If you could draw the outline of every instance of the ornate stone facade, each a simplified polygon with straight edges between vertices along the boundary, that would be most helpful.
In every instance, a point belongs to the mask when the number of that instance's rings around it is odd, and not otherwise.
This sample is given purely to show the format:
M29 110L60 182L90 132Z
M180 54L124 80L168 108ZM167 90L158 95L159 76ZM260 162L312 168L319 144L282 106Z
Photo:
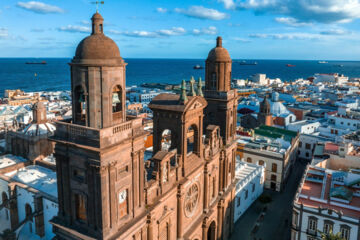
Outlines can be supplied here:
M206 73L216 70L216 89L208 86L211 75L207 74L205 99L200 91L194 96L187 96L183 86L181 95L169 94L161 94L154 98L149 107L153 110L154 132L154 156L148 161L144 163L145 137L141 119L128 120L125 114L125 64L115 43L103 34L103 19L97 12L93 17L93 34L81 42L71 63L73 104L73 122L58 122L56 133L52 140L56 142L55 152L58 184L59 214L51 221L58 239L145 239L149 240L162 239L227 239L233 229L233 200L235 196L235 157L236 143L235 138L237 95L235 90L230 89L231 69L231 59L226 49L222 48L220 37L216 48L209 53ZM163 132L172 133L164 139ZM204 110L207 114L204 120Z

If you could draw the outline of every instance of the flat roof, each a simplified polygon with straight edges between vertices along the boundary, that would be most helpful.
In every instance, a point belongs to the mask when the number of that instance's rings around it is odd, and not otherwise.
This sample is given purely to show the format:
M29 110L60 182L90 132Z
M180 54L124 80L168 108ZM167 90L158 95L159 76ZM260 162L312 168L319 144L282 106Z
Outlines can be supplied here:
M280 128L262 125L262 126L259 127L255 129L255 134L276 139L277 138L282 138L287 141L291 142L293 138L295 138L298 134L297 132L284 129Z
M57 181L56 172L46 168L36 165L31 165L6 174L4 174L12 179L10 180L22 183L28 186L57 198Z
M15 165L22 162L26 162L27 160L21 157L10 154L8 154L0 156L0 169L2 169L10 166Z

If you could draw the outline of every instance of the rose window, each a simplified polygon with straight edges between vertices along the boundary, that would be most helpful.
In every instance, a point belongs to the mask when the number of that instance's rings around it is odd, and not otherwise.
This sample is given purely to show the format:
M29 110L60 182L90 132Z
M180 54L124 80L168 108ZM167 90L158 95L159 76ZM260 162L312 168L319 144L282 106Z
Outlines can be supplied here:
M198 203L199 195L199 188L197 184L195 183L187 190L184 203L185 205L185 213L187 217L191 217L192 215L195 211Z

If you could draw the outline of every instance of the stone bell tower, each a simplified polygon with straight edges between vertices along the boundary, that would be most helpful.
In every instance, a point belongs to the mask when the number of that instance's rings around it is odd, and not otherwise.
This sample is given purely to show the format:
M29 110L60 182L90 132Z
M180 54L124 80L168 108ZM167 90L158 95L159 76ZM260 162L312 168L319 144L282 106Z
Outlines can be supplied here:
M76 50L76 54L70 64L71 68L71 84L73 104L73 122L82 125L94 128L105 128L125 121L125 102L126 98L125 89L125 78L126 64L120 55L119 49L114 41L104 35L103 30L103 18L99 13L95 13L92 18L92 34L80 42Z
M47 122L46 107L43 102L37 102L33 107L33 122L38 124L45 123Z
M216 47L211 50L206 61L205 78L205 98L208 102L208 105L205 111L205 122L204 127L211 124L220 126L221 135L225 144L232 142L235 138L236 129L237 103L238 98L236 89L231 89L231 81L232 61L228 52L222 45L222 37L217 37Z
M56 143L55 152L58 189L59 212L52 222L57 239L116 239L123 229L127 229L132 220L145 212L144 195L144 166L143 162L144 146L144 133L141 119L135 119L127 121L125 113L125 70L126 64L120 55L119 49L114 41L104 35L103 30L103 18L99 13L95 13L92 18L92 33L78 44L75 55L70 64L71 68L71 84L73 104L73 116L71 122L57 122L57 130L51 139Z

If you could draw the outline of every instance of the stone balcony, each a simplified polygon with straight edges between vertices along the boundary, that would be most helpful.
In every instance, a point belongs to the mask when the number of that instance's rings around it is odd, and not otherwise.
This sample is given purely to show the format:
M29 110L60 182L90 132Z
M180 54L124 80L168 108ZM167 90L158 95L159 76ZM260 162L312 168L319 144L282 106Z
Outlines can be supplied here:
M55 135L49 138L56 142L68 142L95 148L103 148L108 147L121 142L131 137L141 135L144 131L142 127L142 120L137 118L126 122L115 125L111 127L100 129L74 124L69 123L62 121L56 122L56 129Z

